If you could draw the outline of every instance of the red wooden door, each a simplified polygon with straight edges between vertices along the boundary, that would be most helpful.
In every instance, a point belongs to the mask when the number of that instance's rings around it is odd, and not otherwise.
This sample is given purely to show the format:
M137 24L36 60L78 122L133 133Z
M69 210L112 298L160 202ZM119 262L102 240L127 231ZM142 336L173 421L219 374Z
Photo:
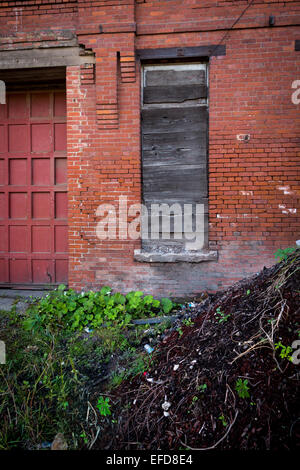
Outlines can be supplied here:
M66 283L68 278L67 199L66 121L65 92L40 92L24 92L8 93L6 105L0 105L0 284L23 285L37 285Z

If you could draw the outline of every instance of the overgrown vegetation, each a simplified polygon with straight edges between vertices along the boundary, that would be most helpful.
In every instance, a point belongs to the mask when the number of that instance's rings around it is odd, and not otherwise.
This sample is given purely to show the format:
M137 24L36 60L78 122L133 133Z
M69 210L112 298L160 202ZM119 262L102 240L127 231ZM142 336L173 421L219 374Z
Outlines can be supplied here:
M150 366L151 358L141 347L147 326L132 325L130 320L170 313L176 306L170 299L157 300L150 296L144 296L142 292L131 292L125 296L119 293L112 293L110 288L105 287L99 292L78 293L62 285L56 290L51 292L44 298L38 301L31 300L27 312L20 316L14 308L10 313L0 312L0 339L6 343L7 363L0 366L0 449L24 448L29 449L45 449L57 433L64 433L70 449L91 448L99 432L101 422L110 419L111 398L99 394L99 386L111 389L119 385L124 380L144 372ZM166 324L162 323L152 328L154 337L162 332Z
M50 331L54 329L56 331L58 327L75 331L80 331L85 328L94 329L104 326L109 327L124 327L128 325L132 319L150 317L163 314L168 314L174 309L175 305L170 299L164 298L160 301L149 295L144 296L142 291L134 291L129 293L125 296L118 292L113 294L111 288L106 286L102 288L99 292L92 291L79 293L71 289L67 290L64 285L60 285L57 290L52 291L44 298L39 301L32 303L27 311L23 324L25 329L36 332L46 329Z

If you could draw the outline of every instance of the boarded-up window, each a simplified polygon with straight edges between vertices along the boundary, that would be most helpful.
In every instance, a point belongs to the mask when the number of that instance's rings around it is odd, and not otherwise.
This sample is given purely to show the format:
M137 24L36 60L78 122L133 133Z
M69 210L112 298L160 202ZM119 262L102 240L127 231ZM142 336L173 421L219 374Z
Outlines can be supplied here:
M147 209L142 224L142 250L149 252L157 251L179 253L189 248L196 236L195 230L202 231L203 246L191 248L197 250L207 247L207 199L208 195L207 178L207 124L208 120L207 97L207 71L206 64L197 64L183 64L148 66L143 66L142 85L142 165L143 187L143 203ZM196 227L196 210L204 212L203 223ZM153 224L154 216L157 211L165 215L158 226ZM191 210L192 225L187 221ZM168 223L170 223L170 237L168 233Z

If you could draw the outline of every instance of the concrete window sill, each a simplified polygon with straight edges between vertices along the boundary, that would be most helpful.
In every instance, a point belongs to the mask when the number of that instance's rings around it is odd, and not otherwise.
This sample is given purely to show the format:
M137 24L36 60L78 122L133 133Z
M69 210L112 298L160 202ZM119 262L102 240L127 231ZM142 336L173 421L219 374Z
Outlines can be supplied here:
M198 263L206 261L217 261L218 257L218 252L210 250L190 251L179 253L166 253L152 252L148 252L138 249L134 250L134 260L140 262L159 263L157 262L166 263L184 262L191 263Z

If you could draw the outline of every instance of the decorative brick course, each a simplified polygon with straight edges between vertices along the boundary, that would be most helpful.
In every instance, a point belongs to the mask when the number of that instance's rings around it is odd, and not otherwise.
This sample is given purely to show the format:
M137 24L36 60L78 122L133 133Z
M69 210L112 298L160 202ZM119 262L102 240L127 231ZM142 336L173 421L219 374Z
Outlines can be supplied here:
M81 70L81 85L94 85L95 83L95 65L93 64L84 64L80 66Z

